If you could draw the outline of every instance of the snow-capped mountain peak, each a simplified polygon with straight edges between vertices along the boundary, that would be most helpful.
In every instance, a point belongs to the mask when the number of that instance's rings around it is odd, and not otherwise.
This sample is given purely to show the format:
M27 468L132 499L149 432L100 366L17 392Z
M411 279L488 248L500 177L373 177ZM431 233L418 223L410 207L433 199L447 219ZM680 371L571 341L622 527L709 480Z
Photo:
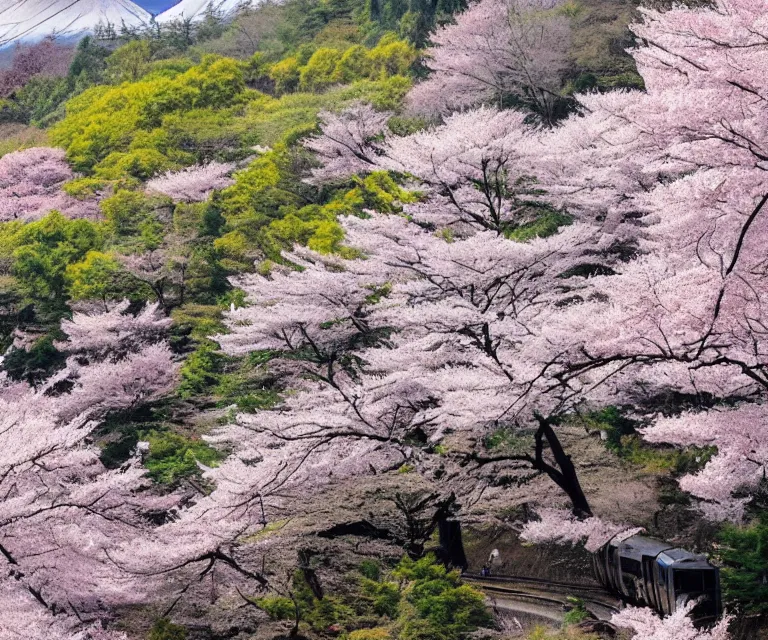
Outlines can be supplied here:
M53 35L64 38L80 36L93 31L97 25L112 24L117 30L124 24L129 27L137 27L149 23L152 15L130 0L0 0L0 47L19 41L35 41Z
M243 6L247 6L252 4L251 0L181 0L180 2L157 16L156 19L158 23L169 22L176 20L197 20L202 19L209 10L224 16L231 15Z

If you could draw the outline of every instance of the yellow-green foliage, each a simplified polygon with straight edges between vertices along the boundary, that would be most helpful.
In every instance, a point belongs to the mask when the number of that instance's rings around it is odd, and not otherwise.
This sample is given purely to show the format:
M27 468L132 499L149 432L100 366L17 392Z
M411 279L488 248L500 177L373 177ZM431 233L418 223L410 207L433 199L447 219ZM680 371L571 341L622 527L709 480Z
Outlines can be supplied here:
M114 282L120 271L120 265L111 255L98 251L91 250L87 253L82 261L67 266L65 270L65 276L70 297L74 300L100 300L105 301L115 296L117 287Z
M343 52L335 66L333 74L333 82L349 83L356 80L370 76L372 69L372 63L368 49L361 45L354 45Z
M52 143L65 147L69 160L78 171L104 173L108 178L121 168L127 168L138 177L146 177L146 172L174 164L195 161L189 153L171 147L162 123L166 117L204 109L225 109L245 102L253 95L245 89L241 62L208 55L200 64L182 72L168 71L148 74L138 81L117 86L95 86L69 101L66 107L66 117L51 129Z
M349 634L349 640L391 640L393 637L387 628L381 627L376 627L376 628L356 630Z
M135 82L150 70L151 48L148 40L134 40L116 49L106 60L107 64L106 76L112 83L117 84L124 82Z
M305 66L301 68L299 85L302 90L307 91L316 91L321 90L334 83L334 76L336 67L341 58L342 53L336 49L326 48L321 48L314 52L314 53Z
M68 159L76 170L86 174L85 180L98 179L98 183L75 180L68 191L81 197L110 183L131 186L164 171L214 159L227 161L245 158L255 144L274 146L281 142L290 145L316 130L318 111L340 109L354 100L365 100L382 109L398 109L411 83L406 75L416 56L414 48L390 35L370 50L355 44L345 50L302 48L298 54L270 65L259 54L247 62L209 55L192 67L183 58L153 63L147 60L146 43L130 43L112 53L108 61L108 76L121 85L95 85L66 103L66 116L50 130L51 142L66 149ZM245 88L245 79L259 79L261 73L273 82L278 98Z
M459 571L449 571L432 557L428 556L415 562L406 556L391 575L403 585L399 607L399 613L395 626L398 640L457 640L466 634L490 624L492 618L485 607L483 594L468 585L462 584Z
M431 555L417 560L403 558L394 570L383 574L377 563L365 560L359 567L359 575L352 575L346 589L341 593L326 593L322 600L315 597L302 571L294 571L291 583L291 598L276 595L250 599L274 620L296 620L303 630L307 628L323 633L333 624L347 640L459 640L480 628L489 626L493 620L485 606L483 594L462 582L458 571L449 571Z
M60 306L66 299L68 282L67 269L85 259L89 252L101 250L104 241L101 225L85 220L70 220L55 211L42 219L28 224L8 223L0 225L0 259L7 264L15 277L18 290L25 296L56 307Z
M276 63L269 69L268 74L271 79L275 82L275 90L279 93L283 93L293 91L298 87L301 73L301 66L298 59L294 56L290 56L281 61Z
M143 193L134 191L120 190L110 197L103 200L100 204L101 210L107 222L108 229L116 236L129 236L138 233L140 225L150 213L151 209L148 198Z
M220 307L213 305L205 305L189 303L175 309L171 314L176 328L188 331L191 338L200 341L205 339L209 336L225 332L226 328L222 320L222 311Z
M418 196L403 189L385 172L375 172L364 178L354 177L350 190L341 190L324 205L314 204L302 206L302 196L295 189L295 178L291 177L292 164L297 160L288 149L281 147L262 156L246 169L236 174L236 184L222 192L221 207L227 223L225 235L216 241L217 248L231 260L246 263L248 249L255 247L277 260L281 250L298 243L323 253L339 252L350 257L350 250L342 248L343 233L336 219L343 215L362 215L365 209L394 213L399 211L402 203L414 202Z
M252 601L259 607L273 620L288 620L296 616L294 602L287 597L277 596L268 596Z
M303 64L300 56L291 56L270 66L267 72L268 77L275 83L275 90L280 94L297 90L312 92L322 91L333 85L341 83L347 84L364 79L381 79L393 76L406 76L417 57L417 51L413 46L390 33L385 35L374 48L368 49L358 44L342 49L325 46L315 49Z
M375 80L363 79L344 86L335 86L321 94L309 92L287 93L278 98L262 95L257 96L244 109L241 126L252 135L254 141L261 145L272 147L281 142L291 144L299 138L314 132L317 125L317 114L323 110L339 111L350 102L359 101L369 102L379 110L396 110L400 108L403 98L411 86L411 80L401 74Z
M81 177L64 184L63 189L65 193L76 198L83 199L89 198L101 191L108 185L108 181L104 179L89 177Z

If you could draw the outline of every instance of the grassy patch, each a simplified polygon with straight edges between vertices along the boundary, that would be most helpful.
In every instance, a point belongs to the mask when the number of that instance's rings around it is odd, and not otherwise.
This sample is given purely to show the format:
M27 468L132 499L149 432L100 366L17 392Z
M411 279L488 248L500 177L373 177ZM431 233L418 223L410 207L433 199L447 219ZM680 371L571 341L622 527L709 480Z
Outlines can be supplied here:
M201 474L198 462L206 466L215 466L222 457L220 453L202 440L197 438L191 438L168 431L152 431L139 434L140 439L150 442L149 452L144 461L150 477L158 483L172 485L184 478Z

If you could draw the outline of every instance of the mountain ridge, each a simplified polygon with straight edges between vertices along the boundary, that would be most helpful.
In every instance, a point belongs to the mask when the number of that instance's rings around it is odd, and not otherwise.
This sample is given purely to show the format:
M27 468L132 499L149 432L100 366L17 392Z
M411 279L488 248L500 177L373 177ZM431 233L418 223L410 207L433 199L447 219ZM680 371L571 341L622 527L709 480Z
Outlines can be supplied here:
M228 15L235 12L240 8L252 4L252 0L182 0L165 11L157 15L155 19L158 23L169 22L180 19L199 20L203 18L207 11L211 10L222 15Z
M112 24L118 26L138 27L149 23L152 18L151 14L130 0L21 0L13 2L6 0L0 3L0 46L6 46L17 42L39 40L51 36L70 38L92 32L100 24Z

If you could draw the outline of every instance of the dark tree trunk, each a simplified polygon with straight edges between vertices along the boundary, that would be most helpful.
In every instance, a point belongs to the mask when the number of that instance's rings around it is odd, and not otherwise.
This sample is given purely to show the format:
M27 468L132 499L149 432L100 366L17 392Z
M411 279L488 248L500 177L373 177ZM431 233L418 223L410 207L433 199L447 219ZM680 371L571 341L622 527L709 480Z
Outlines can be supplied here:
M580 484L575 466L570 456L565 451L550 421L538 415L539 427L535 437L536 441L536 453L534 463L534 468L547 474L568 496L571 501L573 514L580 518L584 518L592 516L591 508ZM543 459L544 439L558 468L553 467Z
M455 520L441 519L438 524L440 546L443 552L447 564L460 569L463 571L469 567L463 546L460 521Z
M323 600L324 594L319 578L314 569L311 568L311 561L312 553L306 550L300 550L298 555L299 559L299 566L306 582L310 588L315 598L319 600Z

